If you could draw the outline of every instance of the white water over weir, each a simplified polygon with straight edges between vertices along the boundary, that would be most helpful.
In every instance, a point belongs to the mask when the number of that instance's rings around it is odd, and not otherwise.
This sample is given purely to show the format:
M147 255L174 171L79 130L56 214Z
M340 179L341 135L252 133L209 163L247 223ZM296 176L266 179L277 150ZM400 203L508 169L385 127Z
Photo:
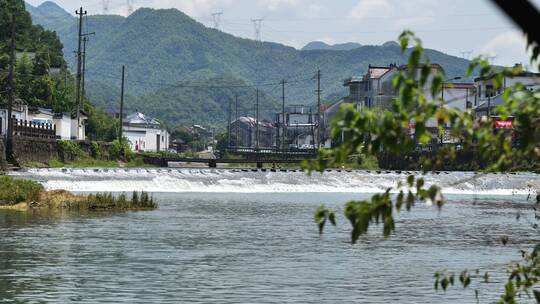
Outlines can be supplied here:
M389 187L396 186L398 181L404 181L408 175L422 176L420 172L398 171L330 170L322 174L316 172L311 175L299 170L278 170L274 172L270 170L240 169L88 169L29 169L11 173L11 175L41 182L47 190L58 189L80 192L126 192L137 191L160 192L206 192L225 193L229 192L248 193L321 192L375 193L384 191ZM435 183L443 188L444 194L523 195L534 193L540 189L540 175L531 173L503 173L481 175L474 179L475 172L437 172L423 176L427 185Z

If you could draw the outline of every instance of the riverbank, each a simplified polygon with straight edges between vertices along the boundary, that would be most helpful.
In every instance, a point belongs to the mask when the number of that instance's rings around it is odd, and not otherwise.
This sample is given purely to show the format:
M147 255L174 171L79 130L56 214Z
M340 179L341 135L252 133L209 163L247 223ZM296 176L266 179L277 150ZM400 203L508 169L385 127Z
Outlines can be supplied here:
M60 211L93 211L108 210L113 211L136 210L149 210L156 209L157 205L154 201L152 197L145 192L140 193L134 192L129 199L124 193L117 196L110 194L105 194L77 195L64 190L55 190L45 191L44 187L39 183L35 181L17 179L7 176L0 176L0 209L5 209L21 211L37 210Z

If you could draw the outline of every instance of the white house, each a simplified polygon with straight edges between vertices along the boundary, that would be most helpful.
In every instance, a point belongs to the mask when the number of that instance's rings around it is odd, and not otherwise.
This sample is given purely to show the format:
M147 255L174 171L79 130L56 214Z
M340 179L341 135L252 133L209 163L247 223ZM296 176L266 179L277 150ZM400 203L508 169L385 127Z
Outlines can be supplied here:
M78 120L76 116L77 115L72 115L71 118L71 139L80 140L85 140L86 138L86 126L88 118L88 116L85 112L81 111L80 110L79 116Z
M12 111L12 118L19 120L31 122L35 124L48 124L56 126L56 135L57 139L68 140L74 139L79 140L85 140L85 128L87 117L82 111L81 114L81 120L83 123L79 125L78 130L77 129L77 119L72 117L71 113L53 113L52 109L40 108L30 108L27 106L25 101L17 98L15 101ZM7 126L7 108L4 106L0 106L0 136L4 136L6 134ZM72 134L74 130L75 135Z
M55 113L53 116L53 120L56 127L56 134L58 139L64 140L68 140L72 139L71 132L72 124L74 120L72 119L71 114L72 113Z
M17 98L14 103L12 110L12 118L15 118L19 120L28 120L28 107L25 101L21 99ZM4 104L0 108L0 136L5 136L7 128L8 122L7 115L8 117L8 111Z
M137 111L137 112L127 116L123 123L123 135L127 138L132 150L135 151L145 151L152 152L167 151L169 147L169 140L170 140L168 132L164 129L158 121L143 114Z

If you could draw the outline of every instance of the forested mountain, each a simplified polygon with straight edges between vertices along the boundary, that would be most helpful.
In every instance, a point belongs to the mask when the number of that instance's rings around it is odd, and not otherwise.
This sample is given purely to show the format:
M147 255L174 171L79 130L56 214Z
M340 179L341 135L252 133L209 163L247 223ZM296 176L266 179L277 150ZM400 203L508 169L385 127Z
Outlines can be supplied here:
M361 47L362 45L358 43L351 42L338 44L330 45L324 42L320 41L312 41L304 46L302 49L303 51L316 50L334 50L343 51L352 50Z
M288 82L286 92L288 104L311 104L315 102L316 81L312 79L318 69L322 70L322 87L324 96L342 96L347 93L342 84L344 78L364 73L368 65L385 65L391 63L405 63L408 55L402 56L398 46L391 43L380 46L364 46L346 51L324 50L299 50L280 44L239 38L217 30L208 28L176 9L156 10L142 7L128 17L104 15L89 15L85 21L85 32L95 32L88 45L87 66L88 94L94 102L103 106L118 102L121 65L127 65L127 92L133 96L127 99L127 107L153 113L159 118L166 118L171 124L195 122L202 124L217 123L209 111L222 111L220 117L225 117L228 101L235 92L241 94L241 88L233 86L227 90L212 84L218 79L260 86L274 105L281 95L280 80L285 78ZM73 65L72 51L76 49L77 37L77 19L73 16L62 16L60 8L49 1L36 8L29 8L35 21L58 33L65 47L66 60ZM468 61L432 50L427 50L433 62L441 64L449 75L463 75ZM195 83L199 86L183 86L179 83ZM264 105L267 109L273 106Z

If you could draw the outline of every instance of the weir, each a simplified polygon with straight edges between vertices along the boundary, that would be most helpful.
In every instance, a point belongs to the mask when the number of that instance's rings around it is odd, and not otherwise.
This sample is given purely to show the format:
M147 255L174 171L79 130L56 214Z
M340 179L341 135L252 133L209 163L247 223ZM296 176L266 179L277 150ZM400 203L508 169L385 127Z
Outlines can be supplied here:
M48 189L64 189L69 191L94 192L110 191L115 192L143 191L154 192L207 192L270 193L302 192L369 193L383 192L389 187L394 187L399 181L403 181L411 174L421 176L421 172L401 171L330 170L322 174L316 172L310 175L300 170L280 169L276 170L262 169L191 169L153 168L151 169L31 169L9 173L17 177L39 181ZM423 176L427 185L436 184L442 186L444 194L485 195L524 195L535 194L540 188L540 175L529 173L489 174L477 176L472 172L439 172Z

